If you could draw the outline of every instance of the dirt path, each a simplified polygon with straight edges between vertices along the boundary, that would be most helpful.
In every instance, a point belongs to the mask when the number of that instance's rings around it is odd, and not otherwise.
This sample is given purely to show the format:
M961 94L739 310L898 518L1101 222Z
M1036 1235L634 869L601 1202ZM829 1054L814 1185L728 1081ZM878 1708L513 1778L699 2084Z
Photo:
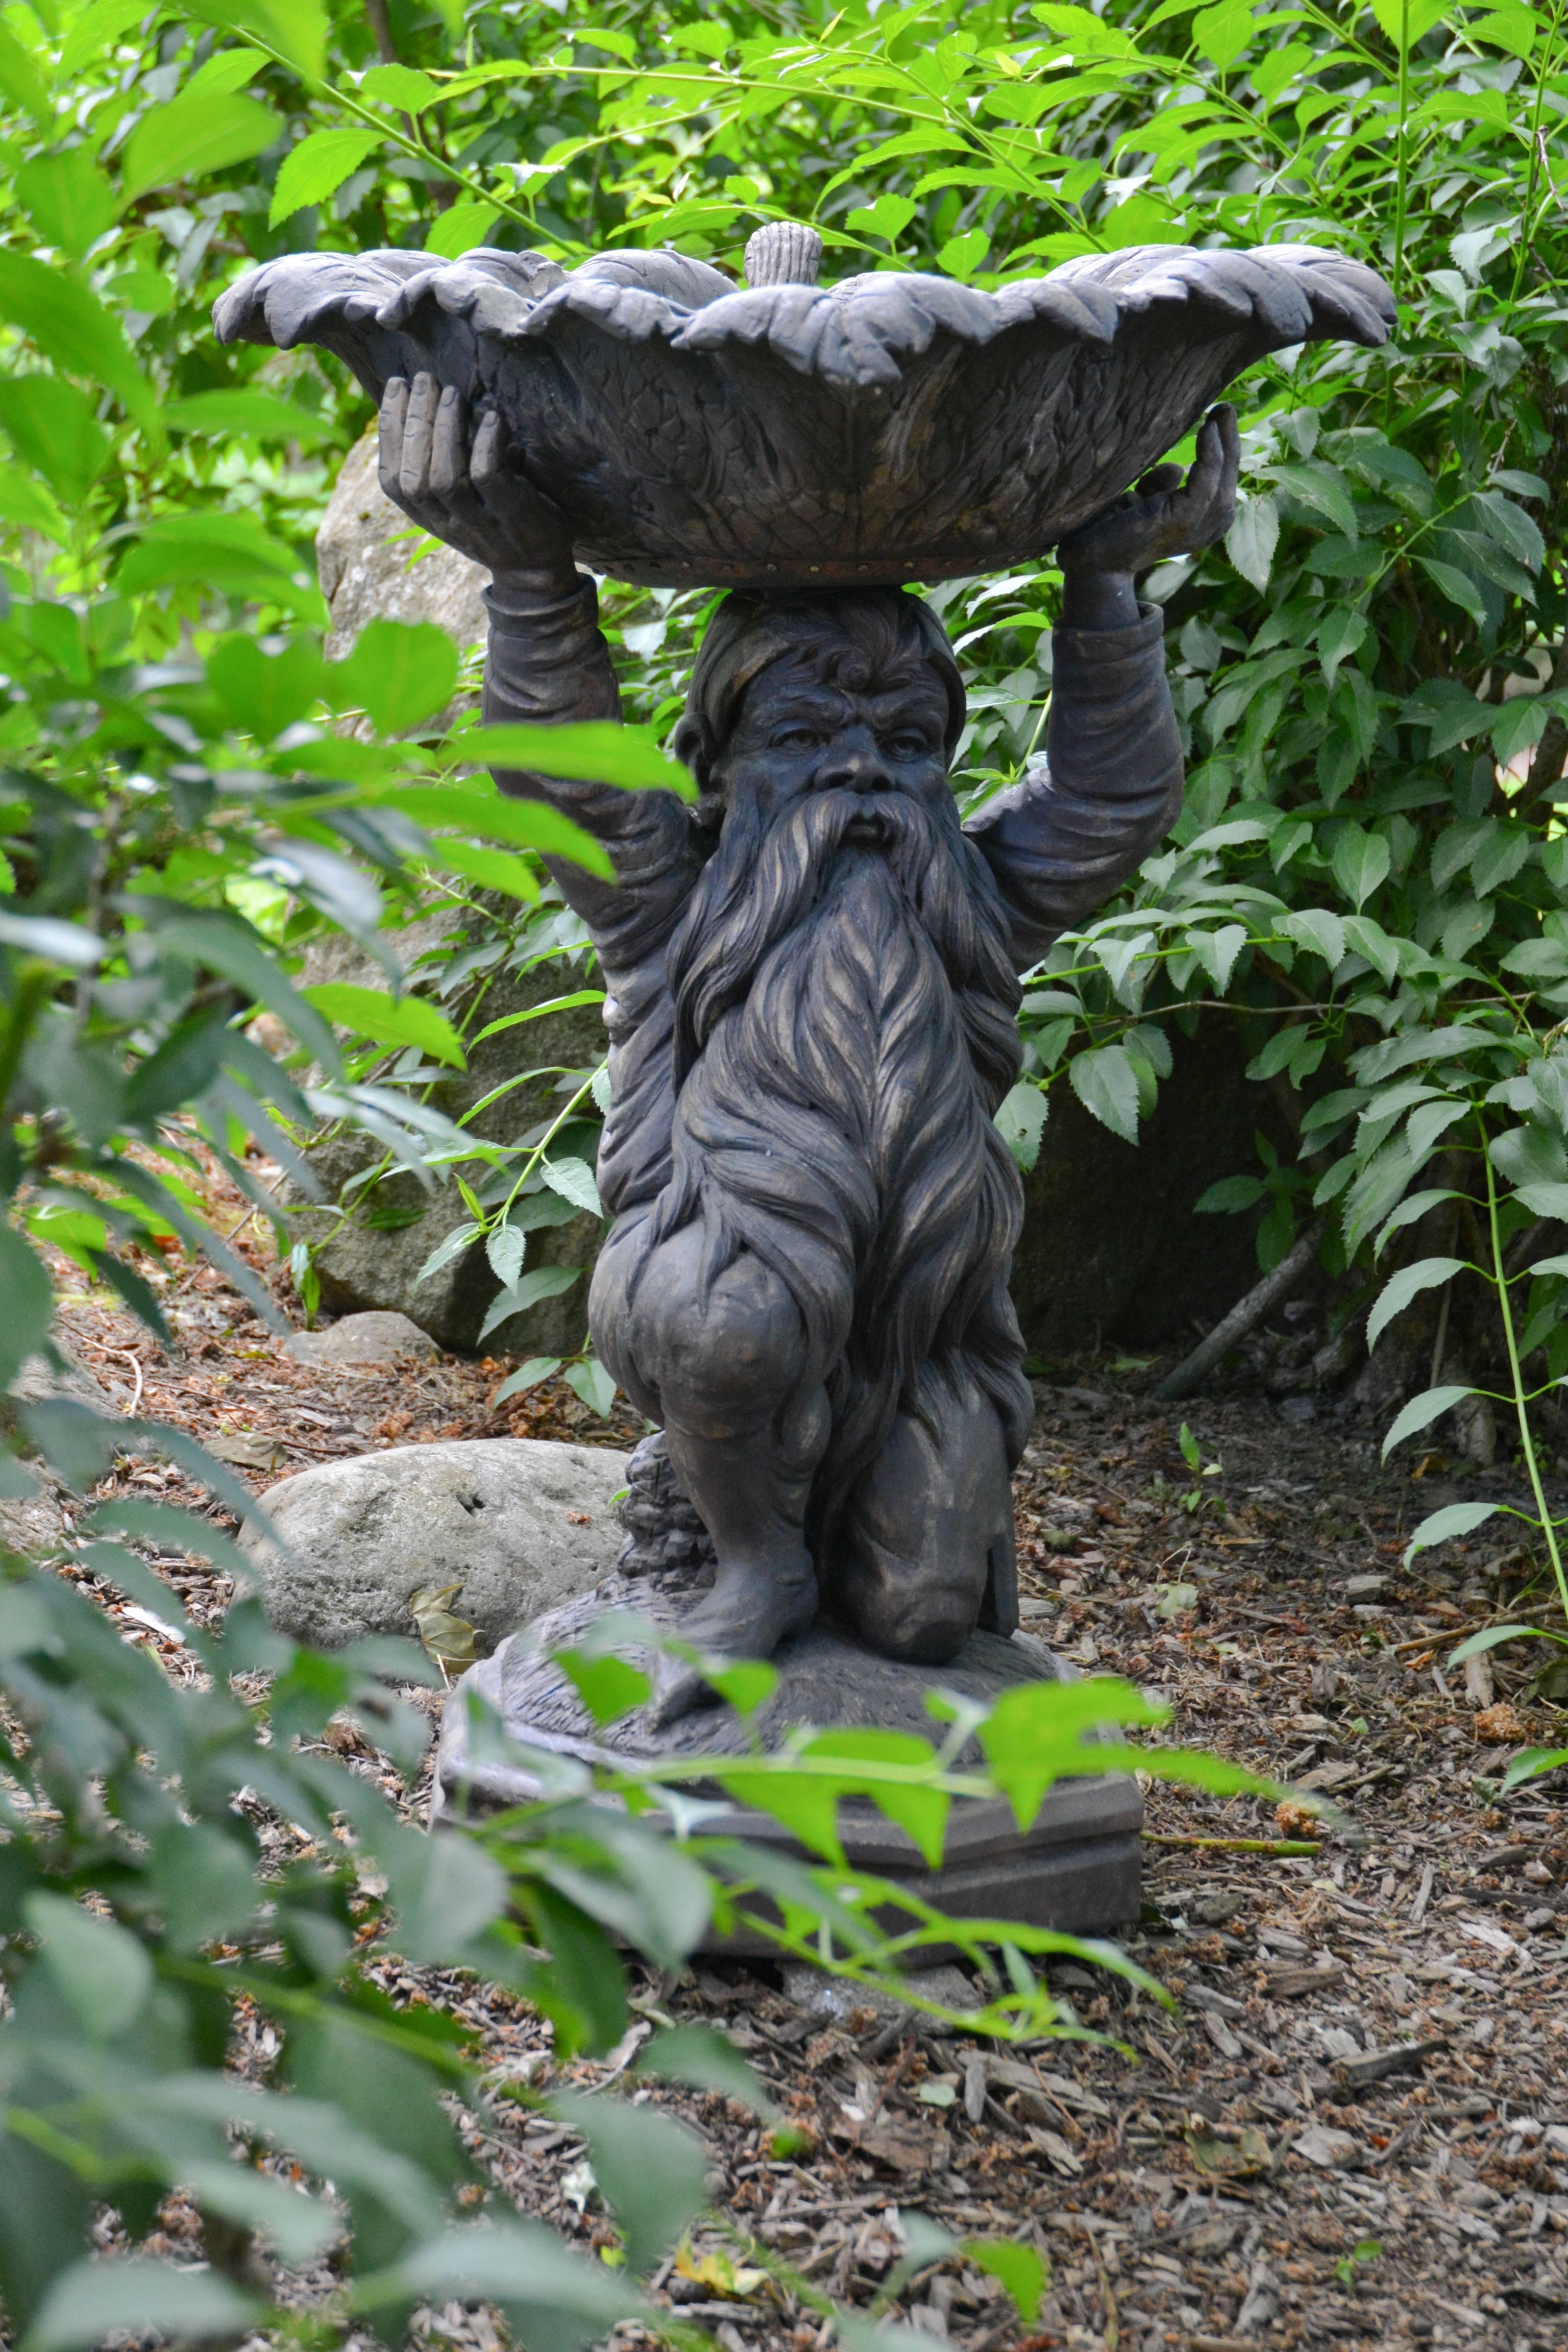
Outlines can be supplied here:
M1564 2000L1568 1807L1559 1778L1500 1801L1496 1786L1512 1753L1563 1737L1560 1710L1529 1702L1522 1650L1467 1684L1441 1663L1464 1632L1495 1618L1521 1567L1491 1528L1402 1570L1403 1531L1448 1495L1514 1491L1508 1468L1454 1484L1439 1456L1383 1474L1371 1439L1248 1399L1183 1408L1217 1474L1193 1479L1177 1444L1181 1415L1142 1402L1157 1367L1058 1366L1017 1484L1026 1619L1083 1664L1126 1675L1173 1706L1168 1737L1329 1792L1348 1817L1315 1859L1275 1860L1157 1841L1277 1834L1271 1807L1151 1786L1145 1921L1130 1948L1184 2000L1174 2018L1100 1972L1061 1966L1053 1979L1079 2018L1131 2053L1060 2041L1020 2057L926 2036L877 2013L803 2007L771 1969L705 1964L679 1986L642 1983L648 2013L725 2021L816 2148L799 2162L774 2161L758 2127L721 2098L667 2095L710 2136L721 2208L798 2274L865 2306L901 2250L898 2210L926 2210L960 2234L1027 2240L1049 2258L1054 2283L1032 2328L973 2263L956 2260L916 2281L904 2315L971 2352L1410 2343L1541 2350L1568 2344L1568 2010ZM172 1275L166 1293L188 1356L171 1366L131 1319L79 1292L65 1309L71 1344L120 1405L174 1419L222 1449L258 1489L310 1462L425 1437L516 1433L630 1442L629 1419L606 1431L559 1381L493 1415L500 1370L453 1361L374 1371L295 1363L214 1276ZM817 2318L789 2292L747 2273L742 2251L700 2231L693 2260L659 2285L731 2352L805 2352L826 2342ZM512 2112L481 2144L497 2184L573 2235L609 2242L573 2139ZM549 2078L549 2035L505 1996L391 1972L391 1989L445 1998L474 2023L496 2063ZM226 1580L170 1559L158 1564L199 1617L226 1605ZM132 1457L115 1475L136 1490L197 1501L177 1472ZM490 2323L456 2309L434 2316L435 2341L491 2352ZM849 2109L879 2121L869 2148ZM1403 2072L1379 2062L1415 2043Z

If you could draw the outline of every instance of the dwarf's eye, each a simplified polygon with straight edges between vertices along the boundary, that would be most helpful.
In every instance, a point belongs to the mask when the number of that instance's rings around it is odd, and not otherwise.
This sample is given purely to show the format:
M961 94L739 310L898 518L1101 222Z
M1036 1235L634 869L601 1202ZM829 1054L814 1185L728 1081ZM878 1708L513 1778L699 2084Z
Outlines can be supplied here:
M795 751L809 751L818 747L822 739L817 730L806 725L797 725L775 730L770 740L770 748Z
M901 730L885 739L886 748L891 755L900 759L914 759L929 751L930 744L924 733L916 730Z

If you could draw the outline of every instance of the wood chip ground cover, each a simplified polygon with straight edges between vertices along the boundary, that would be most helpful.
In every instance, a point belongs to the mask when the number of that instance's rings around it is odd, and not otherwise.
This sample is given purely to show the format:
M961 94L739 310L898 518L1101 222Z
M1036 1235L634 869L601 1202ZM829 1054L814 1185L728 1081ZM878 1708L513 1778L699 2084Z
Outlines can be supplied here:
M678 1983L638 1978L644 2014L724 2023L812 2147L783 2162L750 2116L717 2095L638 2091L695 2121L711 2146L716 2221L658 2276L657 2294L731 2352L813 2352L831 2339L770 2263L864 2307L901 2253L900 2211L929 2212L960 2237L1003 2235L1033 2242L1052 2265L1048 2300L1030 2328L973 2263L958 2258L918 2277L899 2309L934 2337L980 2352L1416 2344L1535 2352L1568 2344L1567 1795L1559 1778L1500 1801L1496 1784L1518 1748L1563 1738L1563 1712L1532 1697L1530 1655L1511 1648L1468 1678L1442 1663L1467 1631L1513 1613L1525 1561L1491 1531L1401 1568L1408 1528L1442 1500L1514 1494L1511 1467L1454 1478L1437 1455L1380 1471L1373 1432L1282 1416L1258 1395L1162 1410L1145 1400L1159 1367L1058 1366L1016 1484L1025 1620L1081 1665L1125 1675L1172 1705L1168 1739L1202 1746L1329 1795L1344 1817L1316 1857L1283 1860L1182 1842L1278 1835L1271 1807L1150 1785L1145 1915L1130 1948L1182 2001L1173 2016L1091 1970L1059 1968L1056 1982L1080 2021L1131 2053L1059 2040L1023 2053L928 2035L866 2006L832 2021L793 2001L770 1967L702 1962ZM426 1438L518 1433L629 1444L641 1426L626 1412L606 1428L558 1381L493 1412L501 1368L453 1360L374 1369L296 1364L216 1276L174 1266L161 1286L186 1356L173 1364L119 1308L78 1285L65 1309L65 1337L116 1406L257 1444L239 1472L257 1490L313 1461ZM575 2139L502 2102L467 2122L499 2196L592 2246L614 2242ZM385 1962L386 1990L462 2016L498 2074L554 2081L549 2029L505 1994ZM227 1580L187 1561L154 1560L198 1620L222 1612ZM426 2317L430 2343L500 2352L492 2320L456 2306ZM108 1486L200 1505L180 1473L131 1455ZM175 1639L100 1594L176 1678L194 1671ZM1184 1415L1220 1473L1194 1483L1177 1445ZM161 2242L194 2251L195 2216L174 2201ZM354 1733L328 1734L366 1772L392 1783ZM615 2063L564 2070L582 2087L607 2081Z

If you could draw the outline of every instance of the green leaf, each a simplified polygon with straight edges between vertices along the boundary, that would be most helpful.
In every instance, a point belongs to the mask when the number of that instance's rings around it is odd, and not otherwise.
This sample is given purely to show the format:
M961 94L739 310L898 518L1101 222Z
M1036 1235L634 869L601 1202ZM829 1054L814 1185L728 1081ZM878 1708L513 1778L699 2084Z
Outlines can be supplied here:
M968 281L981 267L989 250L991 239L988 230L976 227L947 240L939 249L936 257L938 266L945 274Z
M1237 570L1259 592L1267 587L1279 533L1279 511L1273 498L1263 496L1242 499L1225 541L1226 551Z
M973 2239L963 2242L962 2252L978 2269L998 2281L1012 2301L1022 2324L1031 2327L1037 2319L1048 2275L1043 2258L1034 2247L1007 2240Z
M302 209L322 204L374 152L384 143L384 134L373 129L330 129L312 131L289 151L279 171L268 215L268 226L275 226Z
M664 751L651 728L603 720L558 725L516 725L482 727L464 739L464 754L484 761L491 770L529 772L570 780L595 782L628 789L668 789L689 803L697 800L697 789L686 767Z
M1199 53L1224 72L1247 46L1253 35L1253 21L1248 0L1219 0L1219 5L1204 8L1194 16L1191 37Z
M1025 1080L1015 1085L998 1107L994 1118L1017 1164L1026 1171L1032 1170L1037 1161L1049 1106L1043 1089Z
M114 190L86 146L77 146L55 154L35 158L16 170L14 182L17 197L32 219L43 243L79 259L113 224L120 209Z
M1531 1625L1505 1624L1488 1627L1468 1638L1452 1652L1446 1663L1450 1669L1465 1663L1471 1657L1486 1653L1504 1643L1516 1639L1545 1640L1562 1646L1568 1646L1568 1635Z
M394 2267L357 2280L349 2298L353 2310L369 2312L417 2300L443 2303L451 2298L493 2301L518 2307L523 2340L542 2352L571 2352L610 2333L619 2319L638 2317L642 2308L633 2288L602 2263L589 2263L568 2250L553 2232L541 2224L510 2219L504 2226L463 2227L419 2245ZM563 2326L564 2315L583 2325Z
M1331 607L1318 634L1320 660L1326 678L1331 687L1340 666L1355 652L1365 639L1370 625L1365 614L1342 605Z
M1404 1554L1404 1564L1407 1569L1416 1553L1450 1539L1468 1534L1496 1514L1500 1506L1493 1504L1462 1503L1444 1507L1423 1520L1415 1530Z
M166 423L180 430L216 438L245 437L265 442L297 440L309 446L325 437L331 428L296 403L258 389L233 389L197 394L166 403L163 413Z
M565 1294L580 1276L581 1268L545 1265L521 1276L518 1281L492 1302L478 1336L483 1341L495 1328L544 1299ZM502 1393L516 1393L516 1390L509 1386Z
M1465 1384L1450 1384L1432 1388L1410 1401L1398 1414L1384 1440L1381 1458L1385 1460L1392 1450L1407 1437L1423 1429L1466 1398L1479 1392Z
M344 982L322 982L301 990L302 998L336 1024L384 1043L414 1045L438 1060L459 1069L467 1067L461 1043L447 1019L425 999L410 995L395 1000L383 992Z
M536 849L543 855L566 858L608 882L615 879L615 868L604 845L582 827L543 802L454 786L399 786L383 794L384 802L428 826L452 828L477 835L489 835L520 847Z
M1106 1678L1068 1684L1032 1683L1005 1691L978 1730L993 1779L1012 1806L1021 1830L1032 1826L1046 1791L1058 1779L1084 1773L1093 1751L1086 1743L1109 1724L1152 1726L1163 1720L1163 1711L1129 1685Z
M1137 1141L1139 1117L1138 1076L1125 1047L1118 1044L1084 1051L1074 1056L1068 1066L1069 1080L1076 1095L1091 1115L1122 1139L1133 1144Z
M486 245L502 212L498 205L479 200L453 205L438 215L426 235L424 249L435 257L454 259Z
M33 58L12 28L0 18L0 91L32 119L46 134L54 129L54 108Z
M83 502L110 457L110 441L93 415L93 404L79 386L60 378L31 373L0 383L0 422L23 460L42 475L68 509Z
M482 888L498 891L529 904L536 903L541 893L538 876L523 858L510 852L484 847L443 837L426 854L426 862L434 868L456 873Z
M1401 1269L1392 1277L1373 1305L1367 1320L1366 1343L1369 1354L1385 1326L1425 1289L1444 1285L1465 1268L1466 1262L1455 1257L1433 1256Z
M1479 625L1484 625L1486 619L1486 604L1480 591L1467 575L1449 563L1418 554L1416 561L1446 598Z
M326 69L327 20L322 0L188 0L185 14L231 32L253 36L280 52L308 82L321 83Z
M311 642L301 637L277 653L268 654L254 636L236 632L219 639L207 657L206 680L220 700L229 719L265 744L309 713L321 698L324 667Z
M122 158L123 194L128 204L152 188L205 176L260 154L280 136L285 127L280 116L256 100L237 94L192 93L149 110L128 140Z
M215 52L199 67L185 87L185 97L199 95L226 96L245 88L269 61L265 51L250 47L241 47Z
M601 1419L607 1419L613 1411L616 1391L616 1385L613 1376L597 1359L590 1357L567 1366L563 1377L570 1387Z
M884 192L871 204L852 207L844 217L847 230L879 237L893 246L914 217L918 206L913 199Z
M847 1793L864 1793L892 1823L905 1831L931 1869L940 1868L951 1800L942 1789L913 1784L891 1784L872 1777L858 1781L851 1768L858 1762L879 1762L928 1769L934 1765L934 1752L928 1742L915 1735L872 1728L837 1730L819 1735L805 1744L802 1753L814 1760L824 1759L849 1767L842 1785Z
M492 1409L511 1396L525 1391L558 1371L563 1360L560 1358L540 1357L525 1360L502 1383L491 1400Z
M657 2032L637 2058L635 2072L661 2080L680 2083L696 2089L717 2092L742 2103L762 2120L771 2122L778 2111L763 2083L726 2034L712 2027L698 2023L686 2023Z
M1449 15L1449 0L1371 0L1372 11L1382 31L1399 54L1414 48L1428 32Z
M245 2331L266 2321L265 2306L210 2271L195 2272L138 2257L83 2260L57 2278L24 2340L23 2352L89 2352L110 2333L123 2331L170 2333L188 2340Z
M1309 463L1279 466L1271 469L1271 479L1300 502L1321 513L1353 542L1359 536L1358 522L1354 506L1342 475L1335 468L1321 463Z
M6 1390L25 1361L42 1348L48 1335L53 1311L53 1293L49 1276L43 1263L12 1225L0 1222L0 1296L5 1301L5 1315L0 1317L0 1393Z
M572 1648L552 1652L552 1660L567 1676L598 1728L616 1721L647 1701L653 1687L649 1676L626 1660L612 1654L592 1657Z
M359 84L361 96L416 117L443 96L440 87L424 72L396 63L376 66L364 72Z
M299 561L293 551L272 539L248 514L205 511L161 514L137 526L138 535L120 561L115 583L122 593L134 594L168 585L193 584L285 605L310 621L326 618L325 603L314 583L293 578Z
M1331 975L1343 960L1345 950L1343 924L1341 918L1325 909L1309 908L1292 911L1280 921L1279 928L1285 934L1321 957Z
M1335 840L1331 859L1333 873L1358 910L1387 877L1393 860L1388 841L1382 835L1364 833L1359 825L1346 824Z
M94 2042L113 2039L134 2021L146 2001L153 1982L153 1962L141 1940L115 1921L90 1915L73 1900L52 1893L37 1892L27 1897L23 1907L29 1929L39 1939L47 1970L75 2013L81 2031Z
M30 338L54 364L69 373L104 383L156 445L163 438L155 392L133 360L118 324L87 288L72 277L26 254L0 250L0 316Z
M603 1216L604 1210L593 1171L583 1160L568 1157L561 1160L546 1160L542 1162L539 1172L547 1185L575 1206L592 1214Z
M458 653L450 636L433 622L405 623L377 618L362 629L352 654L343 661L331 665L326 673L328 696L336 709L363 709L383 735L396 735L442 709L450 700L458 680Z

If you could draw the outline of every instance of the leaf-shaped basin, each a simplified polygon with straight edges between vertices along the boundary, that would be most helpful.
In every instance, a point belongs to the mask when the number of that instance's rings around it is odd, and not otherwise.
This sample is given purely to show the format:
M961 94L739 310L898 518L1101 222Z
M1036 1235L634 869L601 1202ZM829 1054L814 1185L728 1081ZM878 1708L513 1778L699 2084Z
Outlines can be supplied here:
M1279 246L1241 251L1145 246L1084 258L989 293L939 276L876 272L826 286L787 282L738 287L713 268L668 252L600 254L568 275L538 256L480 248L452 263L399 250L287 257L247 275L215 309L218 340L321 344L342 358L377 401L388 379L423 370L502 412L526 472L567 514L580 557L596 570L636 583L772 586L937 581L1036 560L1176 444L1237 373L1269 352L1309 341L1385 341L1394 312L1387 287L1365 266L1314 247Z

